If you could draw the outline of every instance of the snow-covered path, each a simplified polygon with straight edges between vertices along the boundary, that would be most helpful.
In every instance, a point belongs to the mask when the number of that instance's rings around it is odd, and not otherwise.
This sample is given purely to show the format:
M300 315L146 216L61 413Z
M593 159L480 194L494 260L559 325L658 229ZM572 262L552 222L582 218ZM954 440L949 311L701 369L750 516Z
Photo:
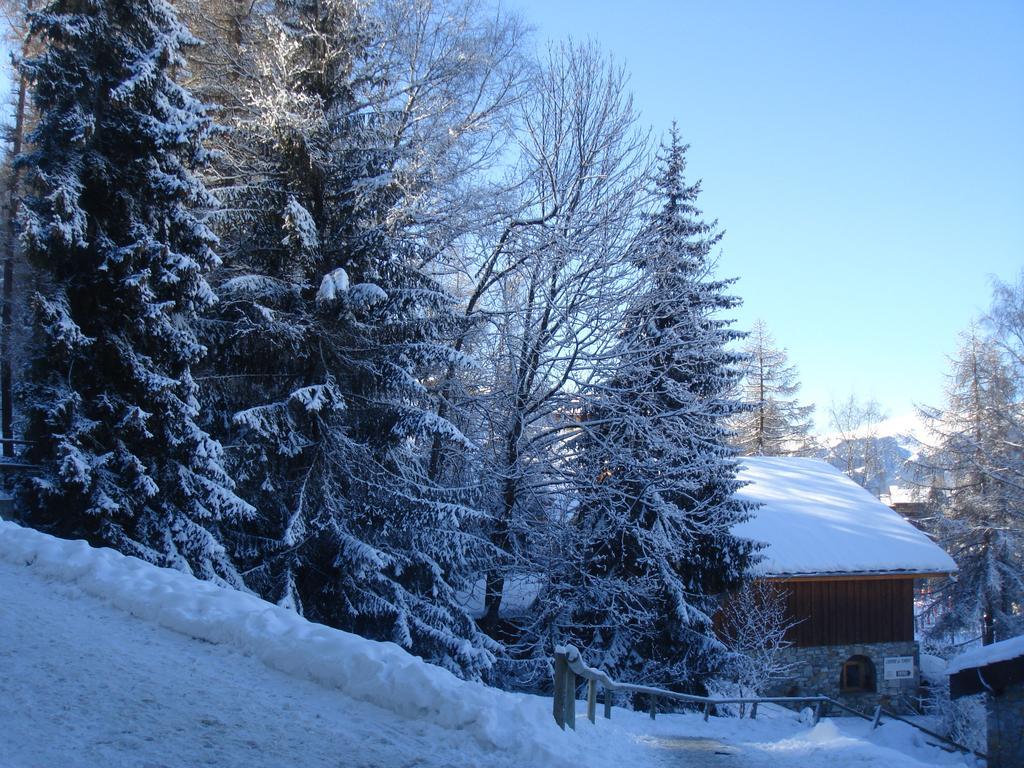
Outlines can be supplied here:
M347 767L522 765L495 753L484 755L472 739L458 732L411 720L312 683L288 676L234 650L169 632L107 605L72 586L38 578L29 569L0 561L0 582L6 589L0 599L0 761L2 768L96 767L168 768L182 766L266 768L300 765L304 768Z
M944 765L966 766L962 758L926 747L909 727L890 723L872 735L869 723L849 718L826 719L812 728L804 726L794 730L789 714L777 720L755 723L733 719L714 719L702 728L698 723L699 716L665 717L666 724L644 739L658 765L667 768L922 768Z

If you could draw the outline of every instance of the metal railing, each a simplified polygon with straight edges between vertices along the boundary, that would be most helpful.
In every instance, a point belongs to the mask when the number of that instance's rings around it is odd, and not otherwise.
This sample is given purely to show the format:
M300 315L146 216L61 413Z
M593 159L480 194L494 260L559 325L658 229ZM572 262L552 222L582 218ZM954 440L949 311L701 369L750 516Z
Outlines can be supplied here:
M750 718L756 719L758 704L814 704L813 724L817 724L822 716L832 707L871 722L873 729L881 725L882 715L905 723L961 752L987 759L985 754L971 749L905 718L886 710L879 704L871 716L825 695L786 697L752 697L718 698L686 694L648 686L630 684L614 681L604 672L586 665L579 650L573 646L560 646L555 649L553 711L555 722L564 730L567 726L575 731L576 705L576 691L580 679L587 680L587 719L596 724L596 712L598 685L603 689L603 715L606 720L611 718L612 694L618 692L640 694L650 698L648 710L652 720L656 718L658 699L664 699L677 701L702 708L705 722L715 706L731 704L750 705Z

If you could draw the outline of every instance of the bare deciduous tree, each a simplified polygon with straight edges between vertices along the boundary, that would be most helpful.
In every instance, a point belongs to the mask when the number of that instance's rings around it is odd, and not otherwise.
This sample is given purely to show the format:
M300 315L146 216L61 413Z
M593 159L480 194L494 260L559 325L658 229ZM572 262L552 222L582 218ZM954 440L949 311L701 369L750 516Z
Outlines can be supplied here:
M620 304L629 291L632 270L627 251L643 201L643 181L649 161L649 136L638 128L624 70L591 45L552 46L530 85L530 98L519 105L512 187L520 202L516 215L505 222L483 263L477 268L472 296L490 323L481 336L481 355L488 372L475 386L483 396L483 440L489 483L490 540L514 568L526 540L549 523L564 481L558 449L576 426L577 395L609 352ZM493 627L497 621L504 588L505 567L493 567L487 575L484 624Z
M883 474L881 462L878 425L886 416L878 402L873 399L862 401L852 393L846 400L831 403L829 411L830 425L838 442L837 452L842 464L841 470L863 487L872 488L875 480Z
M785 637L798 623L789 617L787 611L785 587L777 585L768 580L761 579L750 582L729 598L723 607L721 621L721 638L733 656L729 678L739 689L737 693L763 695L775 683L786 678L796 665L786 658L785 650L793 645Z

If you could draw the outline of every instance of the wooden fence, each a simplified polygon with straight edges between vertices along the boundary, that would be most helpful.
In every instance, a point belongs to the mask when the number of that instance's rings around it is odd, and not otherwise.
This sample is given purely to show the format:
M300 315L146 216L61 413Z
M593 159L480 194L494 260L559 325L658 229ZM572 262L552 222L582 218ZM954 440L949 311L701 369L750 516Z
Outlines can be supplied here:
M826 696L713 698L675 692L653 687L629 684L613 681L606 673L589 667L583 662L579 651L573 646L556 648L554 659L554 718L561 728L575 728L575 707L577 686L580 679L587 680L587 717L592 723L596 721L597 690L599 685L603 690L604 718L611 719L612 693L620 692L644 695L649 699L649 712L651 719L655 719L659 699L673 700L701 708L706 721L715 705L735 704L750 705L750 718L756 718L758 703L794 704L799 703L814 704L814 723L820 719L823 705L833 701Z
M869 715L824 695L796 697L754 697L716 698L680 693L658 688L614 681L605 672L586 666L579 651L573 645L555 648L553 711L555 722L564 730L567 726L575 730L577 688L581 679L587 682L587 718L595 724L599 685L603 692L603 715L606 720L611 718L613 694L617 692L640 694L649 698L648 709L651 719L655 719L659 700L672 700L702 709L705 722L716 706L729 704L750 705L750 718L756 718L758 705L766 703L785 705L802 704L814 704L813 721L815 725L832 707L873 723L872 730L880 725L883 716L903 722L961 752L975 755L984 759L985 755L953 741L914 722L886 710L880 705Z
M0 474L25 473L30 474L38 472L40 468L36 465L32 464L13 454L16 447L25 447L33 445L33 442L19 439L0 438L0 448L3 454L0 458Z

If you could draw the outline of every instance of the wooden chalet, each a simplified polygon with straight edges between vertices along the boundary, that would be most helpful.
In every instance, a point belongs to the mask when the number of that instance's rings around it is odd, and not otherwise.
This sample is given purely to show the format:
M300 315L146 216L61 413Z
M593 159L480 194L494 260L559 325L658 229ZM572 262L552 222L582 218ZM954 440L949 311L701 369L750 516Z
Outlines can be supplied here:
M782 592L789 620L797 622L786 638L793 644L783 652L794 672L771 693L792 695L825 694L864 708L881 703L898 710L909 710L919 682L919 653L914 634L914 581L948 575L957 569L952 559L921 531L832 466L817 459L786 457L745 457L739 479L746 483L738 495L760 505L750 520L734 528L735 534L764 544L755 572Z

